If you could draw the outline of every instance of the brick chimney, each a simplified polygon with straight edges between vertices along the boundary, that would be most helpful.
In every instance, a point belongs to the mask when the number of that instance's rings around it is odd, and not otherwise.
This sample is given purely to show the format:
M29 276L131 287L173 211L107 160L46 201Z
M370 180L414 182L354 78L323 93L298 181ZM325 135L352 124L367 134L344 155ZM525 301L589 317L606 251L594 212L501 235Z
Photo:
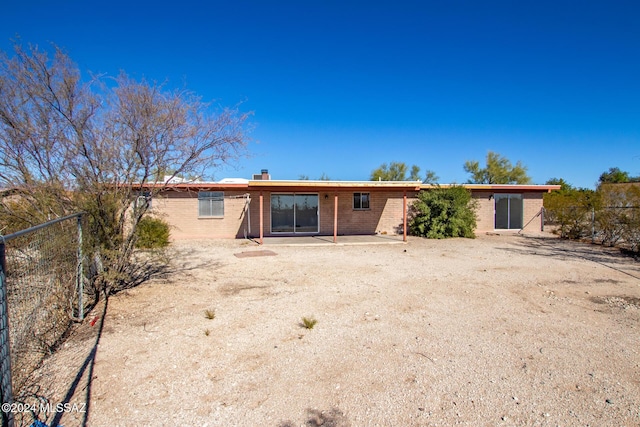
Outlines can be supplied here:
M270 176L268 170L269 169L262 169L261 172L261 180L270 180Z

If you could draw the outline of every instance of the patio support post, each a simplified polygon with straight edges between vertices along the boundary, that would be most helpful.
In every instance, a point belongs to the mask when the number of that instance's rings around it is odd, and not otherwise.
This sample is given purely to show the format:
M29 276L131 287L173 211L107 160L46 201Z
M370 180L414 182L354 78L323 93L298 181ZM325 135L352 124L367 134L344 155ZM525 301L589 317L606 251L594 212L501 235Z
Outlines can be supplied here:
M260 192L259 201L259 222L260 234L259 232L260 240L260 245L264 244L263 243L263 194L264 193Z
M407 194L405 190L403 197L403 241L406 242L407 240Z
M334 197L334 220L333 229L334 233L333 242L337 244L337 229L338 209L338 194L336 193Z

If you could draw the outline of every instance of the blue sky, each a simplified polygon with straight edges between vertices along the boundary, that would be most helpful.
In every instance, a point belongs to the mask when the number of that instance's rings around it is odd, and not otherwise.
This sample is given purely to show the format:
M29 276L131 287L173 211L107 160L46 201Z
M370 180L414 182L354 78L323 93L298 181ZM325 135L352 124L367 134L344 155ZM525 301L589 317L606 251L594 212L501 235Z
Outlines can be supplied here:
M17 34L24 43L46 46L50 41L65 49L82 70L117 75L121 69L133 77L166 82L171 87L188 87L206 100L255 112L247 157L215 173L214 178L248 177L266 167L274 179L318 178L323 173L336 180L366 180L382 162L399 161L435 171L442 182L465 182L468 178L462 167L466 160L483 160L489 150L525 164L535 184L559 176L576 186L593 187L600 173L614 166L640 176L640 11L639 1L424 1L420 2L290 1L129 2L39 1L4 3L0 15L0 48L9 52Z

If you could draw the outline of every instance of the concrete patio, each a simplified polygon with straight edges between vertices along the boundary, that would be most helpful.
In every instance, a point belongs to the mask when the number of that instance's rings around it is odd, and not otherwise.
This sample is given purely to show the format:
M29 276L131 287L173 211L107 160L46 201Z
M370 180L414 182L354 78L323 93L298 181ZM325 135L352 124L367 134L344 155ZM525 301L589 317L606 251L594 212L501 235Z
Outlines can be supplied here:
M276 237L263 237L263 246L311 246L334 245L341 245L345 246L350 245L394 244L403 244L403 235L382 235L350 235L338 236L336 244L333 241L333 236L306 235L298 236ZM253 241L259 244L259 239L254 237Z

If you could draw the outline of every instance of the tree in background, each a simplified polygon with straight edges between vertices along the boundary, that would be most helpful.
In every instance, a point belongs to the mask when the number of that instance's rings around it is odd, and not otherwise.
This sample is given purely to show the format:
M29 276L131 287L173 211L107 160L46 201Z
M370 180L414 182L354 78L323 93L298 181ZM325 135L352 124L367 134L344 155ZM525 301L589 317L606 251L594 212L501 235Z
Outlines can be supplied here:
M375 181L403 181L420 179L415 177L415 175L419 174L420 168L414 164L411 168L411 173L407 179L407 174L409 170L408 166L403 162L391 162L390 164L384 163L379 167L371 172L370 180Z
M489 151L486 158L486 166L482 169L478 161L466 161L463 167L465 171L472 175L467 183L480 184L529 184L531 180L527 173L527 169L519 160L514 167L509 160L494 152Z
M323 172L318 179L320 181L329 181L332 179L324 172ZM302 174L297 178L300 180L310 180L309 175Z
M427 183L433 183L438 180L438 176L432 170L427 170L425 179L423 180L420 175L420 167L416 165L412 165L410 171L406 163L402 162L391 162L390 164L384 163L379 167L373 170L370 177L370 181L419 181ZM407 178L407 173L409 174Z
M573 186L566 181L562 178L552 178L548 180L547 179L546 185L560 185L560 190L565 191L573 189Z
M439 176L432 170L427 170L425 174L425 178L422 183L429 184L436 184L439 180Z
M87 212L91 249L102 267L96 279L114 290L127 282L139 223L148 210L148 203L139 203L142 185L148 191L143 197L151 197L171 185L169 180L176 176L202 176L215 167L240 155L245 147L247 114L234 109L215 109L187 90L171 91L160 85L134 80L123 74L107 82L99 76L84 82L77 67L65 53L55 46L53 57L33 46L26 50L16 44L13 58L0 51L0 187L11 190L13 197L0 199L0 215L13 225L31 225L78 211Z
M629 172L620 170L618 167L612 167L607 171L602 173L599 178L598 184L607 183L621 183L636 182L640 182L640 177L634 177L629 174Z
M470 191L461 186L453 186L448 188L438 187L418 193L418 200L412 204L411 220L409 226L412 234L418 236L438 239L452 237L458 237L475 238L474 231L476 227L476 217L475 212L477 205L476 201L472 199Z
M413 181L417 181L421 180L420 175L420 167L419 167L416 165L412 165L410 174L408 180Z

